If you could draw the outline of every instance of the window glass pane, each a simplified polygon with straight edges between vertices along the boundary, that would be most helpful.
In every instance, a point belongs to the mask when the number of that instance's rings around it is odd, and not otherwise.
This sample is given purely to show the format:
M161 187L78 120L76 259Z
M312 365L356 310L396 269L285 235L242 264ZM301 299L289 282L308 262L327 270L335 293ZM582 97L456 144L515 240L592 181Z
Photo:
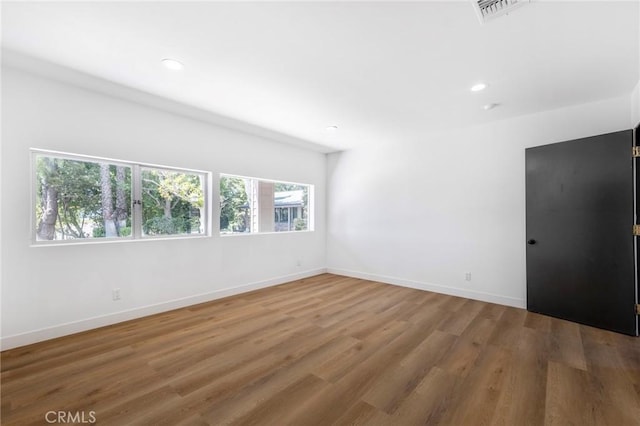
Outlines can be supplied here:
M220 176L220 229L221 233L247 233L251 232L252 212L252 188L253 180L246 178L235 177L229 176Z
M204 176L200 174L154 168L141 168L142 216L142 236L193 234L204 234L205 217L204 184Z
M288 232L310 230L309 220L310 208L309 198L312 189L311 185L297 184L225 175L220 175L220 233L225 234L243 233Z
M276 182L274 184L274 209L280 213L276 215L276 222L274 227L276 232L308 230L309 200L309 186L305 185Z
M35 213L36 241L54 240L130 237L131 233L131 167L107 163L54 157L40 154L35 156L36 184L36 200Z

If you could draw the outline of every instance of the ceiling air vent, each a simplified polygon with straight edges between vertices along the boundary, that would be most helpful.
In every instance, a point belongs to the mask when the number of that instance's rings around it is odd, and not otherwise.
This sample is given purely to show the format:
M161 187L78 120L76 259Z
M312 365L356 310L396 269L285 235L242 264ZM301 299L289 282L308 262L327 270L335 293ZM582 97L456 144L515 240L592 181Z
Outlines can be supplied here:
M520 6L529 2L529 0L471 0L482 24L483 23L496 17L504 15L509 13Z

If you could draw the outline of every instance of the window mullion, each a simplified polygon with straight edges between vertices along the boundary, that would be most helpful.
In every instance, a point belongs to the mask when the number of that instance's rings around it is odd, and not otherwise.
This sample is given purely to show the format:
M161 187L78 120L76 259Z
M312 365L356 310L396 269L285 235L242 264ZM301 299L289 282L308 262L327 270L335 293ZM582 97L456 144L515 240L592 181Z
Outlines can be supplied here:
M132 191L133 195L132 200L133 205L132 208L133 215L132 216L132 233L134 239L140 239L142 236L142 192L141 171L139 165L133 165L132 176Z

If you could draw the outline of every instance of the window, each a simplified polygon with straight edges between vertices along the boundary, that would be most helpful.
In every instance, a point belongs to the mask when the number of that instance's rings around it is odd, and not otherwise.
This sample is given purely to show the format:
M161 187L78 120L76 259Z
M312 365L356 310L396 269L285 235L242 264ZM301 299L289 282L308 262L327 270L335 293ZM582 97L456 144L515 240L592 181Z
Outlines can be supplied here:
M227 175L220 175L220 230L222 234L227 234L302 231L313 230L312 217L313 185L282 182Z
M158 235L199 234L204 234L204 206L203 175L195 173L189 173L171 170L145 167L141 169L142 207L142 236Z
M210 176L205 172L168 168L154 167L147 165L45 151L33 150L35 178L34 217L34 240L38 242L57 241L126 240L162 236L195 236L208 234L206 186Z

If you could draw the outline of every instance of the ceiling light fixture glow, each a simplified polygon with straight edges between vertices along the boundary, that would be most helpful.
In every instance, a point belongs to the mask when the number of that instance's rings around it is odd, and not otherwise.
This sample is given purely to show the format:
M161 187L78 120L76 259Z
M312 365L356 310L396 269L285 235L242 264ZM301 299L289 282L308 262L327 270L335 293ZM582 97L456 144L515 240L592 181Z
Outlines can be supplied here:
M479 83L474 85L469 89L473 92L478 92L483 90L487 88L488 86L488 84L484 83Z
M168 69L173 70L181 70L184 68L184 64L174 59L168 58L166 58L161 61L164 66Z

